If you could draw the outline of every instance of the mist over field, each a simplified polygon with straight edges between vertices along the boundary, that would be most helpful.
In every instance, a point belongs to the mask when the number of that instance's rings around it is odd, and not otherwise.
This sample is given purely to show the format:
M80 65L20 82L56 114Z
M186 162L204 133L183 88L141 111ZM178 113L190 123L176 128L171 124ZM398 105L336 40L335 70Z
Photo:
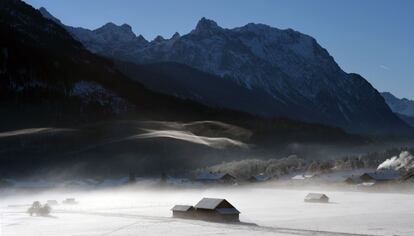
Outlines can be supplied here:
M150 182L124 188L79 191L66 189L52 190L30 195L19 193L3 198L0 203L2 214L2 235L71 235L76 234L99 235L126 235L130 234L151 235L167 234L172 235L192 235L202 232L207 235L220 233L226 235L368 235L413 235L412 227L413 207L411 194L392 193L343 191L335 189L330 190L323 186L305 187L285 189L272 186L218 187L197 188L175 187L161 188ZM194 204L204 197L226 198L241 212L241 224L228 224L173 218L170 209L177 204ZM48 217L31 217L26 214L26 209L35 199L44 202L50 199L56 199L60 204L52 207L52 214ZM319 192L322 191L330 197L331 204L306 203L302 201L308 192ZM73 196L79 204L73 205L64 205L60 201Z

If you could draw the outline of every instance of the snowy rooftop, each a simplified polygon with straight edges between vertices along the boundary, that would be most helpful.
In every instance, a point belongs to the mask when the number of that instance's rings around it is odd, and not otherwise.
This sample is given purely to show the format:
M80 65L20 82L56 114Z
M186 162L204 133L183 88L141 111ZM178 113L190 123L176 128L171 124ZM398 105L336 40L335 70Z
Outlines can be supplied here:
M314 175L310 174L301 174L297 175L293 177L292 176L292 180L301 180L310 179L314 177Z
M325 194L319 193L310 193L304 198L307 199L319 199L328 198Z
M195 208L206 209L211 209L211 210L215 209L218 205L224 201L226 201L225 199L209 198L203 198L202 200L198 202L195 206Z

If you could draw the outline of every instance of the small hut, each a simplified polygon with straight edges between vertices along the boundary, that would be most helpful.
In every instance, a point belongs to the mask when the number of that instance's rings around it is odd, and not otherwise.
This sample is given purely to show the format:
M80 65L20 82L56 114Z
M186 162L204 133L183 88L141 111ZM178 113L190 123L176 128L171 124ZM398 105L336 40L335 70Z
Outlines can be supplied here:
M304 201L307 202L325 203L328 203L329 201L329 196L328 198L325 194L319 193L310 193L305 197Z
M186 218L191 219L189 218L194 218L194 212L195 208L193 206L187 205L175 205L171 210L173 213L173 217L182 218Z

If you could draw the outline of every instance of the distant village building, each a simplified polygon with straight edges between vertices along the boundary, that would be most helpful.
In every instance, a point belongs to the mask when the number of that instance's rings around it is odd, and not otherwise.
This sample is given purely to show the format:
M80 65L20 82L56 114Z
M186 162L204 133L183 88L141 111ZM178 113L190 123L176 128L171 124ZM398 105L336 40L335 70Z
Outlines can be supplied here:
M262 173L261 174L253 176L251 176L248 180L248 181L253 183L256 182L264 182L270 179L268 176Z
M403 177L402 175L402 181L406 182L410 182L414 183L414 172L410 172L406 173Z
M383 171L378 171L369 173L365 173L360 176L359 178L364 182L390 182L397 181L401 179L401 175L398 171L390 170L385 170Z
M199 181L205 183L223 183L232 184L236 182L236 178L233 176L227 173L220 173L206 172L202 172L196 177L196 181Z
M346 178L345 178L344 182L348 184L359 184L363 182L360 178L361 177L355 176L351 176Z
M211 221L224 222L239 222L239 216L240 212L231 204L227 200L223 199L209 198L204 198L194 206L184 205L177 205L172 208L173 213L173 217L176 217L190 219L194 219Z
M291 178L293 180L307 180L311 179L315 177L315 175L311 174L299 174L301 175L297 175Z
M319 193L310 193L305 197L304 201L307 202L325 203L328 203L329 201L329 196L328 198L325 194Z

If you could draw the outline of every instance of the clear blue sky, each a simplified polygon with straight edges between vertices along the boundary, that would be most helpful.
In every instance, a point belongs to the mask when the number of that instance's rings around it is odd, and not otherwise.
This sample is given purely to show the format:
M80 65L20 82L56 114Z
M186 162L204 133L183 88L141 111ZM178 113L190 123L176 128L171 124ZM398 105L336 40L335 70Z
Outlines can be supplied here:
M36 8L43 6L64 23L68 25L94 29L110 21L117 24L128 23L136 34L141 34L148 39L152 39L159 34L168 39L176 31L183 35L193 29L199 19L203 16L215 20L221 27L230 28L244 25L251 22L267 24L279 28L292 28L312 36L317 39L320 44L327 49L345 71L359 73L372 83L380 91L390 91L399 97L414 98L414 0L248 0L108 0L24 0Z

